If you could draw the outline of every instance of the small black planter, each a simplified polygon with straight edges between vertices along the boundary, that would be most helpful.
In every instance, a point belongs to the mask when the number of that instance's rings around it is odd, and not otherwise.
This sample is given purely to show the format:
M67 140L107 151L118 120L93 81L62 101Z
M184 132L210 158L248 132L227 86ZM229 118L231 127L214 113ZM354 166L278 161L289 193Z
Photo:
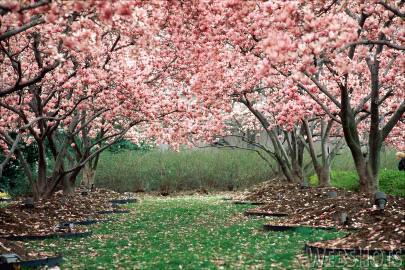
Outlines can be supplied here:
M248 201L233 201L234 204L243 205L262 205L266 204L264 202Z
M85 226L94 224L99 223L108 222L114 220L112 219L101 219L99 220L85 220L81 221L65 222L61 222L60 225L69 224L77 225L81 225Z
M136 203L137 201L138 200L134 198L132 199L117 199L111 200L109 201L113 204L121 204Z
M3 237L4 239L12 241L24 241L41 240L57 238L78 238L87 237L93 234L90 230L86 232L70 233L55 233L44 235L24 235L22 236L14 235Z
M14 199L9 198L0 198L0 202L10 202Z
M280 225L274 225L266 224L264 225L263 226L264 230L269 231L283 231L294 230L298 228L298 226L294 226Z
M101 211L95 212L98 214L119 214L130 213L130 211L128 210L103 210L105 211Z
M287 213L277 212L271 212L253 211L245 211L244 214L246 216L251 216L268 217L285 217L289 215Z
M350 248L337 248L317 247L312 245L308 243L306 243L304 248L305 252L309 254L316 255L336 255L340 254L353 255L359 255L378 256L383 254L386 255L401 255L405 254L405 250L401 249L388 250L380 249L372 249Z
M316 229L331 230L335 229L335 227L323 227L309 226L291 225L279 225L265 224L264 226L263 224L263 229L267 231L281 231L296 230L302 228Z
M26 209L34 209L35 207L34 201L33 198L27 198L23 200L22 203L22 207Z
M230 201L234 199L230 198L227 198L225 197L221 199L224 201Z
M44 266L53 267L58 265L63 262L63 257L61 256L57 256L55 257L51 257L39 259L25 261L10 263L0 263L0 269L9 270L20 269L20 267L25 267L34 268Z
M326 196L329 198L337 198L338 196L337 192L335 191L328 191L327 193L326 191Z

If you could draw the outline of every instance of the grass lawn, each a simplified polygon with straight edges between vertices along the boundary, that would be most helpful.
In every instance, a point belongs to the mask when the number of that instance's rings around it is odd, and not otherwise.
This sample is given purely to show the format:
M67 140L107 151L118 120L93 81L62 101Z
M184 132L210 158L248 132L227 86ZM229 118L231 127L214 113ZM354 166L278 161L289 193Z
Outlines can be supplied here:
M222 201L219 196L189 197L163 198L147 197L139 203L128 206L136 212L118 216L119 221L101 224L90 227L94 234L89 238L65 240L61 239L32 242L27 243L28 246L34 247L38 250L61 252L64 256L65 261L61 268L66 269L271 269L295 269L300 268L300 260L309 261L308 256L302 256L304 242L335 238L342 235L342 233L318 230L304 229L294 232L266 232L261 229L266 220L243 217L240 213L252 206L234 205L227 201Z
M382 169L380 172L379 181L380 190L388 194L398 196L405 197L405 172L401 171L395 170ZM351 171L333 170L331 173L331 185L335 187L346 189L346 190L359 191L358 177L355 171ZM318 181L316 175L313 175L310 179L310 183L314 186L318 186Z

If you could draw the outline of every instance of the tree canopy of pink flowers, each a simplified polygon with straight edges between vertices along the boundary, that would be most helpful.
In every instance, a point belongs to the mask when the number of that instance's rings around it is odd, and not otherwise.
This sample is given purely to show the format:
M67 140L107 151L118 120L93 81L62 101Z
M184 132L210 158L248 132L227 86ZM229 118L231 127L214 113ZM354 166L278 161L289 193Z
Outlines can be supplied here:
M122 137L136 142L145 141L168 143L178 150L181 145L211 141L230 133L231 125L236 119L242 130L264 130L278 138L274 131L297 135L304 145L321 129L316 124L309 135L304 127L310 121L331 122L327 136L343 138L352 153L362 191L373 192L378 189L379 154L383 143L405 151L405 56L404 2L377 0L347 1L324 0L258 1L226 0L222 1L200 0L102 1L0 0L0 147L8 158L24 158L17 148L20 142L38 144L39 165L36 178L30 175L34 191L44 190L50 180L54 188L37 193L39 197L51 194L58 184L69 178L72 183L84 165ZM45 147L51 147L55 161L53 175L46 175ZM64 160L77 160L68 166Z

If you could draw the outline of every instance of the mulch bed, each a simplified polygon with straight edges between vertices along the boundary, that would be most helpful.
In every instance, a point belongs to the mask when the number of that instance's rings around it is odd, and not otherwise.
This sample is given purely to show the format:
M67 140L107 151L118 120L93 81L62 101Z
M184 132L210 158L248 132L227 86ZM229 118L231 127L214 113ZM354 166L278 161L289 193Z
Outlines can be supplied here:
M56 255L55 254L47 252L43 252L27 251L24 247L23 242L17 241L13 241L2 238L0 240L0 254L15 253L19 255L23 261L35 259L44 258L54 257Z
M383 211L375 209L373 197L364 194L333 188L302 188L298 185L273 182L262 184L246 195L242 200L266 202L263 206L250 211L281 212L289 214L288 217L273 221L267 226L334 227L339 230L346 230L355 229L346 237L338 239L315 243L319 247L335 248L367 249L392 250L405 249L405 198L387 195L388 203Z
M53 267L57 266L61 264L63 260L63 256L56 256L52 257L46 257L38 259L21 261L22 262L13 263L4 265L4 266L0 264L0 266L5 268L0 268L5 270L8 269L12 269L12 270L16 269L20 269L21 266L23 269L28 268L32 268L45 267L43 266L49 267Z
M23 246L22 242L10 241L4 239L0 239L0 254L15 253L20 257L21 261L16 263L6 264L8 263L0 263L0 269L20 269L20 267L28 267L32 268L35 267L46 266L50 267L58 265L62 262L63 259L61 255L54 256L54 254L43 252L38 253L36 252L27 252Z
M16 253L26 260L35 259L43 257L51 257L56 254L43 254L27 253L22 246L6 239L22 240L39 239L53 237L63 237L88 236L88 230L81 226L99 222L106 220L105 216L97 212L102 211L119 211L119 208L111 204L110 199L118 199L116 200L126 199L133 195L129 194L123 195L110 190L102 189L96 189L95 191L83 192L79 189L71 196L65 196L60 192L55 193L49 200L41 200L35 203L33 208L26 207L23 202L25 198L20 198L11 202L6 207L0 208L0 253ZM73 223L75 226L65 227L60 225L63 223Z

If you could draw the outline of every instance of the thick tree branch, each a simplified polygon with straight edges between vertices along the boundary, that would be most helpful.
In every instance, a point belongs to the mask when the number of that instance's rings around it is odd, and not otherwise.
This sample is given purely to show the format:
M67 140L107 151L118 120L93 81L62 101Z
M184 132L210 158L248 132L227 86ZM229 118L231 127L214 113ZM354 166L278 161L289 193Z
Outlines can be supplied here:
M14 92L16 92L23 89L24 88L39 82L44 78L47 73L53 70L59 65L59 61L57 61L52 64L53 65L49 65L41 69L41 70L37 76L29 80L14 86L0 90L0 97L3 97Z
M400 11L401 10L388 4L387 1L383 0L381 0L377 2L380 6L381 5L385 8L393 13L397 16L401 18L402 19L404 19L405 18L405 14ZM402 3L405 1L401 1Z
M311 93L305 86L298 82L298 86L303 90L319 105L320 105L325 112L330 118L339 123L341 123L341 122L336 116L332 114L325 104L319 100L316 96Z
M19 12L19 13L37 8L43 6L50 4L53 1L51 0L36 0L38 1L33 1L32 3L22 6L16 11ZM2 4L0 4L0 14L1 16L5 15L10 12L12 12L12 10L8 7Z
M35 18L34 18L28 23L18 28L10 29L12 30L7 31L0 35L0 41L6 40L7 39L11 37L27 30L40 24L46 23L43 17L37 17Z
M398 121L402 118L405 111L405 101L402 101L401 105L399 107L391 117L389 120L382 129L381 132L381 139L382 141L385 140Z
M13 142L8 142L10 141L6 140L11 146L9 151L6 156L5 154L5 158L3 161L0 165L0 179L2 179L2 175L5 165L9 162L11 158L18 146L18 144L21 138L21 134L17 134L17 136L14 140ZM6 138L12 138L9 136L3 136Z

